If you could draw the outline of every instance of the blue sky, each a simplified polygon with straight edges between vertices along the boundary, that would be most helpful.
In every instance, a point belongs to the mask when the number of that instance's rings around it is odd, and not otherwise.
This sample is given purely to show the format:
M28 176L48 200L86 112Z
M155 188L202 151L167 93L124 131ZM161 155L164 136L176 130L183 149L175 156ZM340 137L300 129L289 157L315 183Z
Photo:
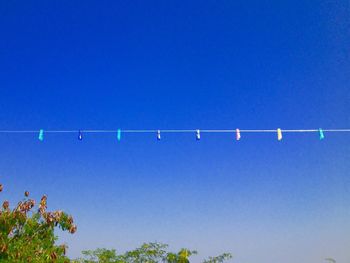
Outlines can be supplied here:
M7 129L197 129L232 129L319 128L349 128L350 75L349 46L350 7L348 1L86 1L48 1L28 2L3 1L0 6L0 129ZM0 135L0 181L7 187L1 197L16 201L28 189L37 198L46 192L51 209L61 208L73 214L78 225L78 233L72 236L60 233L60 240L69 244L69 256L78 256L81 250L99 247L113 247L120 251L132 248L146 241L162 241L176 249L184 246L197 249L203 257L229 251L233 253L235 262L322 262L325 257L333 257L342 263L350 260L349 166L350 148L349 134L326 134L326 139L319 142L317 134L286 134L282 142L277 142L275 134L244 134L240 142L234 141L234 134L203 134L199 143L192 134L164 134L161 142L155 141L155 135L125 135L119 144L114 134L98 135L85 135L83 141L77 141L77 135L47 135L41 144L35 135Z

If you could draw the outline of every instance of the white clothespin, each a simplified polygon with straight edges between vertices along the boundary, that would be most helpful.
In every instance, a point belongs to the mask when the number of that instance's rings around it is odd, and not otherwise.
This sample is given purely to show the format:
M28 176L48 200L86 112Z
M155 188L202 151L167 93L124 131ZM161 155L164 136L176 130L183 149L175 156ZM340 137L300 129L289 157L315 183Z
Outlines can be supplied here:
M236 139L238 142L241 138L241 134L239 129L237 127L236 132Z

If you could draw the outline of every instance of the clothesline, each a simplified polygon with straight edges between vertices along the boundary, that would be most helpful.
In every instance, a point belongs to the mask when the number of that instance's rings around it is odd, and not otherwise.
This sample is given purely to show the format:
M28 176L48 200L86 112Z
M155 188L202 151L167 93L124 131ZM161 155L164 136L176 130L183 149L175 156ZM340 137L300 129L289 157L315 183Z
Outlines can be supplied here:
M124 133L156 133L159 131L163 133L194 133L198 131L202 133L229 133L236 132L237 129L141 129L117 129L113 130L111 129L107 130L103 129L79 129L75 130L45 130L45 133L75 133L79 132L90 133L116 133L120 131ZM276 129L238 129L241 133L276 133ZM283 132L289 133L318 132L320 131L320 128L316 129L279 129ZM0 133L37 133L41 130L0 130ZM322 129L323 132L350 132L350 128L348 129Z
M82 141L84 133L116 133L117 140L121 142L122 133L155 133L157 140L161 140L161 133L195 133L196 137L196 141L201 139L201 133L235 133L237 141L241 139L241 133L277 133L277 137L278 141L281 141L283 137L282 133L299 133L318 132L320 141L325 138L324 132L350 132L350 129L324 129L320 128L316 129L283 129L279 128L275 129L235 129L202 129L204 130L196 129L166 129L162 130L144 129L128 129L106 130L102 129L94 130L90 129L82 130L46 130L42 129L38 130L0 130L0 133L11 133L15 134L34 133L38 133L38 138L40 141L44 141L44 133L74 133L78 132L78 139Z

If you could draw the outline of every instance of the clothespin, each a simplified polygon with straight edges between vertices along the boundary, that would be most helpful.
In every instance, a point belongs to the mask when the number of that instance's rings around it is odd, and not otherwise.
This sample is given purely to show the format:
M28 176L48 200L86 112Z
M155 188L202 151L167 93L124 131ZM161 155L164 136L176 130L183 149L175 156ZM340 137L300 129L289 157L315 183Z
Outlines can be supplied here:
M278 141L281 141L282 139L282 132L280 128L278 128L277 131L277 135Z
M121 141L121 129L118 129L117 132L117 140L120 141Z
M322 129L323 128L319 128L319 139L322 140L325 138L324 133Z
M238 142L241 138L240 128L239 130L237 127L236 132L236 139Z
M200 140L201 138L200 131L198 128L196 131L196 140Z
M158 141L161 140L161 133L159 129L157 132L157 139Z
M44 130L42 129L40 129L38 139L41 141L45 140L44 139Z
M83 135L81 130L79 130L78 136L78 140L82 141L81 140L83 139Z

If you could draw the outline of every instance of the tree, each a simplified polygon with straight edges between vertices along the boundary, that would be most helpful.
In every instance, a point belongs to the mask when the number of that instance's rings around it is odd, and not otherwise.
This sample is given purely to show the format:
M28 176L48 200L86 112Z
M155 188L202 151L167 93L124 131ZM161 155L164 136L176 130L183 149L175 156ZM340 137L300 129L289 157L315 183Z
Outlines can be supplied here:
M128 251L123 254L117 254L115 249L110 250L106 249L100 249L85 251L82 252L83 258L78 259L74 262L81 263L156 263L160 262L167 263L190 263L189 258L193 255L197 254L197 252L192 250L186 249L184 248L177 252L167 252L168 245L160 243L145 243L140 247L134 250ZM211 257L202 263L221 263L231 258L231 254L225 253L216 257Z
M35 200L28 198L30 193L26 190L24 200L20 201L13 209L10 209L10 204L6 199L3 203L0 212L0 262L56 262L58 263L71 261L65 255L66 249L66 245L56 245L57 238L54 233L55 228L59 228L72 234L76 232L77 227L73 223L73 218L60 210L51 212L47 211L47 199L46 194L41 198L37 212L32 209L35 207ZM0 183L0 193L4 189Z
M205 263L221 263L232 258L232 255L229 253L224 253L220 255L215 257L208 257L210 258L202 262Z
M122 254L117 254L116 250L100 249L89 251L82 251L83 258L71 261L68 257L65 256L67 245L56 245L57 238L54 233L55 229L59 228L64 231L75 233L77 229L72 217L60 210L51 212L47 211L47 195L42 196L37 210L34 210L35 204L35 200L29 198L29 192L26 190L24 199L11 209L9 201L3 201L0 210L0 262L11 262L16 263L29 262L42 263L46 262L61 263L66 263L70 262L77 263L156 263L160 262L167 263L190 263L189 258L198 252L184 248L176 252L171 252L167 251L168 245L160 243L145 243L140 247ZM211 257L202 263L221 263L230 258L230 254L226 253L216 257ZM0 192L3 192L3 187L0 183Z

